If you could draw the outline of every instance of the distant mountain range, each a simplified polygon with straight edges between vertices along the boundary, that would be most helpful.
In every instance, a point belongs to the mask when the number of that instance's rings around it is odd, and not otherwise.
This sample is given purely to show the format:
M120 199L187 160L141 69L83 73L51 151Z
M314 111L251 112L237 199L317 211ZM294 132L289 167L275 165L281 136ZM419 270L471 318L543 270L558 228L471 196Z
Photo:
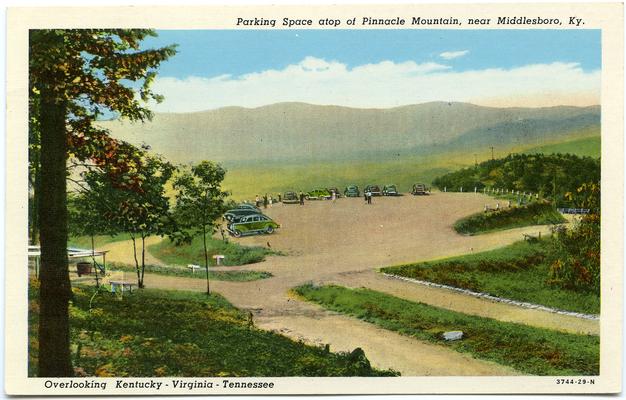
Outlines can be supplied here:
M194 113L157 113L151 122L140 124L118 121L102 121L101 125L110 130L115 137L137 144L145 143L174 162L186 162L207 159L228 163L261 160L318 160L330 158L355 159L369 154L398 152L416 154L448 151L452 149L470 149L482 146L509 147L523 145L531 146L568 139L585 130L600 128L600 106L578 107L563 106L540 108L493 108L464 103L433 102L387 109L360 109L336 106L323 106L300 103L281 103L255 108L230 107Z

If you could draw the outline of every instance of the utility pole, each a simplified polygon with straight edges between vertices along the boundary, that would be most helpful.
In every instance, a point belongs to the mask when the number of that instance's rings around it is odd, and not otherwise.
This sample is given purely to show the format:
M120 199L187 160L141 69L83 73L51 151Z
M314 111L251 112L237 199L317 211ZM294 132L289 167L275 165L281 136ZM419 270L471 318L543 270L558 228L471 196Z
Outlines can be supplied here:
M492 146L490 146L491 150L492 160L496 159L494 157L494 147Z
M475 163L475 168L477 168L477 155L478 154L474 153Z

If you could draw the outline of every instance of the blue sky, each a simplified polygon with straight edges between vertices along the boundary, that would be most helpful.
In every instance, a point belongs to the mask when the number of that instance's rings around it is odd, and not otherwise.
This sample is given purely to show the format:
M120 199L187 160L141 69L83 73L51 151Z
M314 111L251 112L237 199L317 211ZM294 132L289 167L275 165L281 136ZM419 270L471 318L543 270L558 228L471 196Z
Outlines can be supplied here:
M159 36L145 41L145 48L177 43L179 53L160 67L158 86L165 90L166 102L157 107L157 111L190 111L233 105L253 107L280 101L296 101L353 106L389 107L422 101L444 100L481 102L480 98L495 100L507 98L509 103L519 93L522 104L535 101L537 105L549 97L551 90L565 100L573 95L573 101L592 103L599 94L599 71L601 67L601 35L599 30L407 30L218 30L158 31ZM390 87L401 93L405 83L420 90L435 89L427 84L427 77L435 77L439 87L444 87L440 99L432 95L413 96L403 93L395 99L379 92L385 87L377 81L388 79ZM330 96L324 99L321 89L314 95L306 92L325 84L329 85ZM336 87L353 92L361 100L338 95ZM495 71L493 84L481 94L480 85L486 86L490 81L485 73ZM456 86L469 90L471 95L451 90ZM292 95L278 91L277 82L286 91L294 87ZM542 71L533 70L528 74L529 66L546 66ZM372 86L372 91L356 90L357 86ZM242 91L249 91L249 96L236 97ZM363 66L378 66L367 73ZM406 79L403 83L396 78L404 74ZM412 79L416 74L422 76L421 80ZM192 95L185 102L185 92ZM209 96L211 100L203 101L203 96ZM363 95L372 98L365 102Z

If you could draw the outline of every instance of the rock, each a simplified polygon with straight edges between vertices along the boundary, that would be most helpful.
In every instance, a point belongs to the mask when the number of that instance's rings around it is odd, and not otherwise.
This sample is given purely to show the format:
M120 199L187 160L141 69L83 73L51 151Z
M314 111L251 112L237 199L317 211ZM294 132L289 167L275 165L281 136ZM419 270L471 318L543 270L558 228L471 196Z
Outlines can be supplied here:
M450 332L445 332L443 335L444 340L448 341L452 341L459 340L463 338L463 332L461 331L448 331Z

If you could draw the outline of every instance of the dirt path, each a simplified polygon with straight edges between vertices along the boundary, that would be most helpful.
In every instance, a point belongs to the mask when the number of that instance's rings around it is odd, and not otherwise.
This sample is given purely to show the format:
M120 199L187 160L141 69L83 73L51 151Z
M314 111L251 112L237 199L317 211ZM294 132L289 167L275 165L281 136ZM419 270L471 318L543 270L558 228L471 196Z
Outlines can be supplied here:
M495 375L514 373L508 368L462 356L451 350L412 339L357 320L321 310L317 306L291 298L287 292L293 287L307 282L340 284L353 287L365 286L401 297L471 314L565 331L597 333L599 323L542 311L527 309L466 296L443 289L431 288L385 278L373 271L383 266L445 257L496 248L521 239L523 233L547 233L547 227L532 227L476 236L462 236L453 232L452 225L459 218L483 209L485 204L495 206L494 200L480 194L437 193L422 197L375 198L373 205L367 205L360 199L339 199L335 204L329 201L309 202L305 206L279 204L264 211L283 226L273 235L254 236L237 239L242 245L270 246L288 255L268 257L267 261L242 268L272 272L273 278L249 282L212 281L212 288L223 295L237 307L251 310L259 327L276 330L291 337L314 343L329 343L334 350L350 350L361 346L375 366L398 369L403 375ZM146 275L145 283L149 287L195 290L204 290L205 284L202 280ZM110 258L124 250L124 244L116 244L110 254Z
M314 304L299 301L288 296L283 291L282 296L289 305L281 310L255 307L243 307L253 311L255 325L260 328L273 331L306 343L319 346L329 344L332 351L351 351L358 347L362 348L374 367L397 370L404 376L488 376L521 375L517 370L496 363L475 359L447 348L399 334L353 318L325 310ZM145 281L150 288L206 291L206 283L203 279L183 278L174 279L158 275L146 275ZM262 296L261 289L251 291L246 283L213 281L212 288L232 301L231 293L241 292L252 298Z

